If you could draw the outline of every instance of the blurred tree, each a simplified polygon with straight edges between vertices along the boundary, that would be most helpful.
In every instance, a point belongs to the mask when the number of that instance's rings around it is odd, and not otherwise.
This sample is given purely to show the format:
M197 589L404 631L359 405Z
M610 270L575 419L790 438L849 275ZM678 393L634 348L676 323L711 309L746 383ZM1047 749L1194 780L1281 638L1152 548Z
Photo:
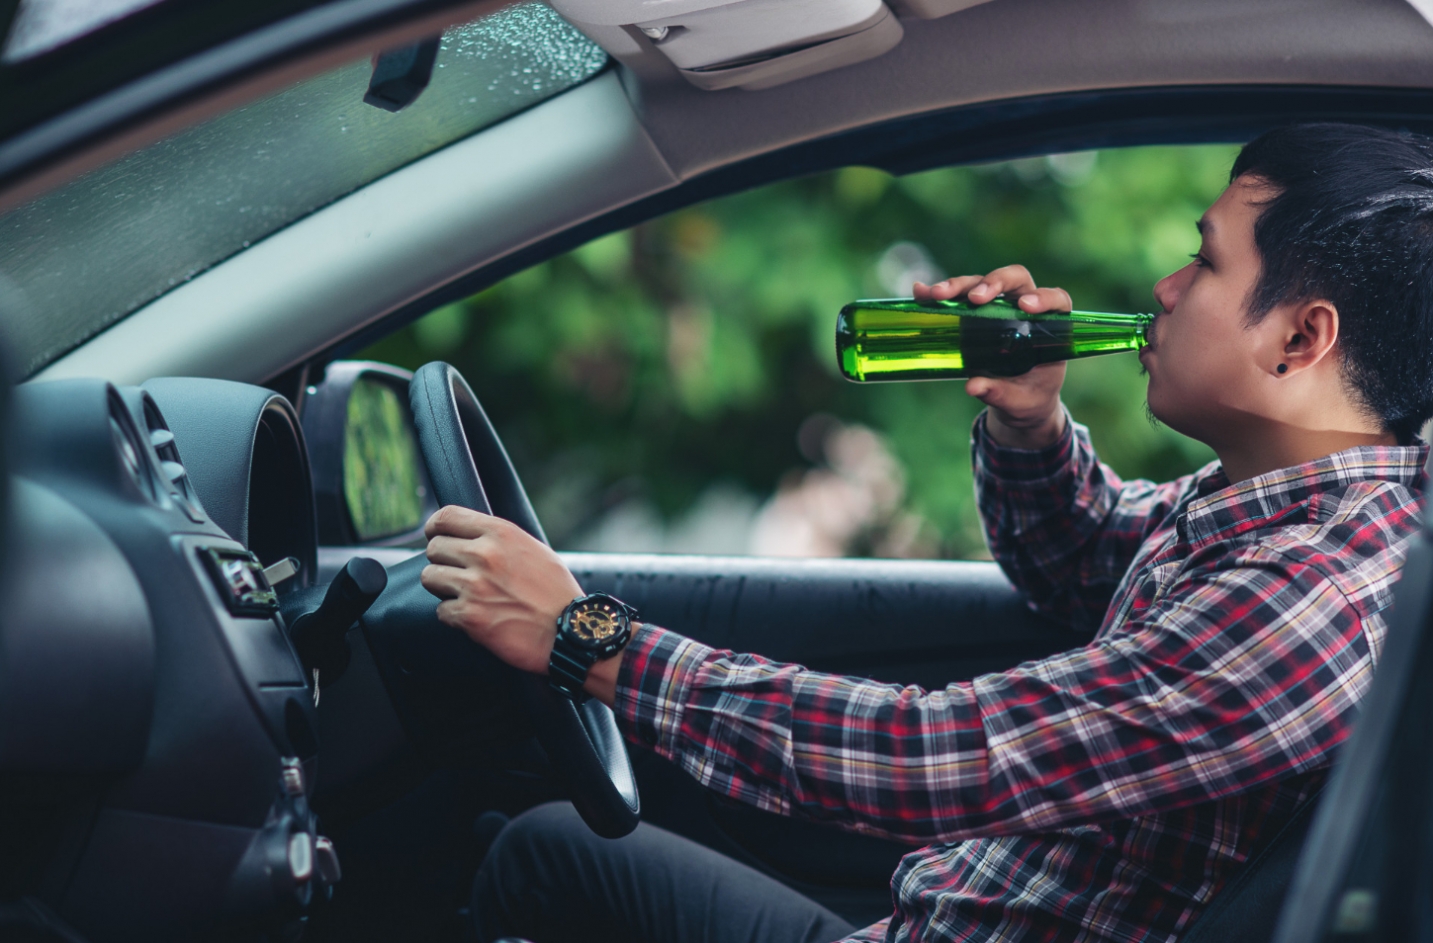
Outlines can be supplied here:
M922 539L909 545L948 556L979 556L984 550L973 506L968 450L969 425L979 409L958 383L855 385L837 377L832 349L834 315L851 298L908 294L911 279L980 272L1012 262L1026 263L1041 284L1066 286L1081 308L1124 311L1154 310L1150 288L1198 247L1194 222L1226 184L1232 147L1161 147L1056 155L985 166L942 169L899 178L862 166L768 186L686 209L604 238L529 269L463 302L440 309L376 345L363 355L411 367L441 357L462 368L502 433L557 546L570 545L609 509L639 497L669 521L687 512L714 486L763 498L823 457L798 443L798 429L815 414L876 429L904 471L903 521L924 520ZM1065 398L1077 419L1088 424L1103 458L1123 475L1165 478L1188 472L1213 457L1203 446L1147 421L1143 380L1133 355L1072 364Z

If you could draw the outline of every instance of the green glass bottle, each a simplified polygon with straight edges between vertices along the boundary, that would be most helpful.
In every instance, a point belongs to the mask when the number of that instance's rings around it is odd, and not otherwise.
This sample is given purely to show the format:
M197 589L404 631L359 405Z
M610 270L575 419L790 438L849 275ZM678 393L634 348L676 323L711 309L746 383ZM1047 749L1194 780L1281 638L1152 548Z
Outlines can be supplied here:
M836 348L838 363L845 378L860 382L967 378L975 374L1003 377L1019 376L1038 364L1140 349L1146 344L1146 331L1154 315L1085 312L1029 314L1002 298L977 307L962 300L920 302L906 298L860 300L844 306L837 319Z

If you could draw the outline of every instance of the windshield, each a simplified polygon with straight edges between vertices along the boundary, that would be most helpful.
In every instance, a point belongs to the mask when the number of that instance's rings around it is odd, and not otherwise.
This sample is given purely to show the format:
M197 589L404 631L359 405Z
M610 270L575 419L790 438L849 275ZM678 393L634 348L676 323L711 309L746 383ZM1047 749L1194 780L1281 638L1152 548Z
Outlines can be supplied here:
M413 104L396 114L363 103L371 71L370 61L355 62L187 130L115 162L0 217L0 305L16 364L27 376L107 326L225 258L340 197L420 157L586 80L604 67L607 55L543 4L526 2L451 30L444 34L431 84Z

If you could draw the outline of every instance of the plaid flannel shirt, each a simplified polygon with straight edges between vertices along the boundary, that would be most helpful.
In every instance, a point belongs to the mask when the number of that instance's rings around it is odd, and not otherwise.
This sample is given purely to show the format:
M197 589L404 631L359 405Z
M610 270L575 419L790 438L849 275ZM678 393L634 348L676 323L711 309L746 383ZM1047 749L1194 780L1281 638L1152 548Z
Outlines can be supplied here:
M1321 785L1333 752L1346 738L1382 647L1393 582L1418 520L1426 447L1360 447L1230 486L1217 463L1172 483L1124 482L1097 460L1085 429L1070 421L1060 442L1039 452L1001 448L987 438L982 417L975 425L973 448L980 507L995 558L1036 609L1069 622L1089 643L1071 651L931 691L826 674L710 648L654 626L639 627L622 661L615 710L628 736L668 757L712 790L763 809L830 822L864 833L929 845L903 859L892 880L894 915L852 937L864 941L1073 940L1175 940L1231 875Z

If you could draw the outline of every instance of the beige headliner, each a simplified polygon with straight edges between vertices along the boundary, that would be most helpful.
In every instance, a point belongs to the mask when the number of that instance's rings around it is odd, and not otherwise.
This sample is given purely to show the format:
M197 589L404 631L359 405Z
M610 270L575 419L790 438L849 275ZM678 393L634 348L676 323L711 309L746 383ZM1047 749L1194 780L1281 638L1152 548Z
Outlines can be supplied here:
M707 171L780 148L884 120L962 105L1059 92L1154 86L1244 84L1433 87L1433 30L1405 0L998 0L941 19L907 22L904 42L881 58L766 91L702 92L659 64L607 75L388 176L265 240L150 304L41 372L39 379L88 374L134 383L156 375L201 375L261 381L439 286L562 230Z

